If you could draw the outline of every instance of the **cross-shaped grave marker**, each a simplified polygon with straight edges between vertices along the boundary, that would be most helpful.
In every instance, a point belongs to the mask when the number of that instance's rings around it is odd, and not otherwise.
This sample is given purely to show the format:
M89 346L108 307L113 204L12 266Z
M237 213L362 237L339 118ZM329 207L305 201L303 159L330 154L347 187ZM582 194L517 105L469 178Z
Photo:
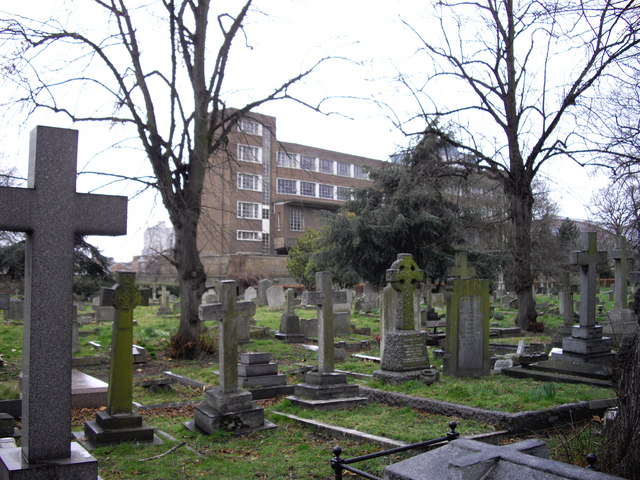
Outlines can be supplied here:
M582 242L584 250L580 251L575 251L571 253L570 264L580 266L580 297L579 320L581 328L592 327L596 325L596 319L595 315L596 311L597 281L597 266L607 263L607 253L603 251L597 251L597 236L596 232L586 232L582 234Z
M475 268L474 268L468 264L467 252L459 252L455 254L455 265L449 268L448 273L449 277L466 278L475 276Z
M252 301L239 301L235 303L235 311L238 315L236 320L237 326L236 341L239 343L250 343L250 321L256 312L256 304ZM222 321L225 314L225 308L224 303L210 303L199 305L199 315L202 321Z
M332 276L330 272L316 272L316 291L309 291L307 305L316 305L318 320L318 372L323 373L329 373L334 371L334 322L333 303L346 303L347 299L346 292L342 291L332 291Z
M402 253L397 255L397 259L386 272L386 279L396 291L400 293L399 306L396 311L395 325L398 330L415 330L415 320L414 299L415 293L420 287L420 283L424 278L424 272L420 270L410 254Z
M220 282L220 315L218 318L219 324L218 341L219 361L219 384L223 393L229 393L238 390L238 349L237 318L239 315L238 303L249 303L253 304L255 309L253 302L236 302L236 282L231 280L225 280Z
M22 455L28 464L43 463L70 458L72 448L69 441L71 426L71 365L73 305L72 286L75 235L122 235L126 233L127 197L122 197L76 193L76 163L78 139L78 131L39 126L31 132L28 183L28 188L0 187L0 203L14 207L0 209L0 229L27 232L25 255L25 317L23 354Z
M627 308L627 295L628 273L628 265L627 242L624 236L619 235L615 239L615 249L610 253L615 262L615 308Z

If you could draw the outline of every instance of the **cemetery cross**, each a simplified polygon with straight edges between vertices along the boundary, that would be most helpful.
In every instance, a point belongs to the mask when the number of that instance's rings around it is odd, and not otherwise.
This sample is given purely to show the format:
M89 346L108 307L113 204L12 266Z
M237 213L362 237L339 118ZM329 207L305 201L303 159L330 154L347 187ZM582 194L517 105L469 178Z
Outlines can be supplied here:
M22 456L29 463L45 463L50 460L70 458L71 406L71 380L74 242L76 235L122 235L126 233L127 197L122 197L76 193L78 131L39 126L31 132L27 188L0 187L0 204L13 207L0 209L0 229L27 232L25 255L25 315L23 341Z
M581 235L584 250L571 252L570 264L580 266L580 298L579 319L581 327L591 327L595 325L595 318L597 290L597 266L606 263L607 259L607 254L603 251L597 251L597 236L596 232L585 232Z
M396 328L402 330L415 330L414 296L416 289L420 288L420 283L424 278L424 272L420 270L410 254L400 253L397 258L398 258L386 272L386 279L396 291L400 292L399 313L400 319L396 314Z
M236 282L232 280L224 280L220 282L221 315L219 318L219 340L218 344L219 358L219 383L222 393L231 393L238 390L238 344L237 321L239 314L238 306L236 300Z
M610 253L615 262L615 308L627 308L628 261L627 244L625 236L620 235L615 237L615 249Z

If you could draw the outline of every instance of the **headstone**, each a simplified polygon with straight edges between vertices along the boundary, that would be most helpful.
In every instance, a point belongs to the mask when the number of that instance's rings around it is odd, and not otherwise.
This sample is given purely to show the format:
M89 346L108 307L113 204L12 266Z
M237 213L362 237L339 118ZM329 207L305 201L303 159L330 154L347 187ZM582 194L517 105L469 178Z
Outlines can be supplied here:
M516 297L515 297L511 295L505 295L500 298L500 302L501 308L506 309L512 308L511 307L511 305L512 301L516 300L517 301Z
M363 294L362 309L365 313L369 313L373 311L378 305L378 294L376 289L374 285L369 282L365 282L363 289Z
M10 298L9 307L6 316L7 320L18 322L23 322L24 316L25 303L23 299Z
M32 471L41 478L97 479L97 461L76 443L70 443L71 421L71 371L72 325L70 321L73 304L72 285L75 235L121 235L126 233L126 198L75 193L76 171L77 131L38 126L32 133L27 188L0 187L0 202L4 205L20 205L19 209L0 209L0 229L27 232L25 255L25 317L23 357L22 412L22 449L1 449L0 477L9 478L28 478Z
M218 296L215 290L213 289L209 289L202 295L202 299L201 303L203 304L218 303L219 301Z
M617 236L615 239L615 248L612 252L612 258L614 259L615 267L615 285L614 289L615 307L618 308L627 308L628 272L628 259L626 238L623 236Z
M238 387L238 357L237 330L238 308L236 290L236 282L231 280L220 281L219 295L222 314L219 318L218 334L219 338L219 386L207 389L205 393L205 403L196 407L194 425L205 433L210 435L221 429L238 433L247 433L275 426L264 419L264 410L253 403L251 393ZM254 304L253 302L241 302Z
M239 344L246 344L251 342L250 335L250 329L251 321L256 312L256 304L251 301L236 302L234 313L234 320L236 332L236 342ZM211 304L201 304L199 307L199 316L202 321L214 321L221 322L224 316L225 308L224 303L215 303Z
M637 316L633 309L628 308L627 300L628 280L628 260L626 240L622 235L616 238L616 247L612 252L612 257L615 262L615 283L614 287L615 307L613 310L607 312L607 321L603 326L603 333L611 337L615 345L620 345L628 338L632 338L636 331L638 323Z
M510 368L514 366L513 361L510 357L506 359L497 359L494 365L494 370L497 372L501 372L503 368Z
M267 297L267 304L270 310L281 310L285 308L285 299L284 290L281 285L275 285L267 289L266 293Z
M303 343L306 337L302 334L299 317L295 314L295 310L294 306L295 302L295 297L293 289L287 289L286 296L286 310L281 316L279 332L274 336L279 340L283 340L287 343Z
M318 336L318 321L316 317L312 319L300 319L300 325L301 331L305 338L305 339L309 338L316 339Z
M115 321L116 317L116 310L110 303L106 303L102 306L95 306L95 316L96 322L101 323L111 323Z
M444 308L446 304L445 299L444 293L433 293L431 297L432 299L432 307L435 308Z
M157 315L161 316L164 315L172 315L172 310L170 306L170 302L169 299L170 295L170 291L163 285L160 291L160 306L157 311Z
M411 255L402 253L386 272L386 279L397 293L394 312L390 312L392 316L391 329L385 334L384 343L384 349L381 356L381 369L374 372L374 378L380 379L386 382L396 384L411 380L420 379L423 371L430 367L426 347L426 334L416 329L415 297L420 295L420 283L424 277L422 270L418 268ZM384 306L383 311L389 311L388 307Z
M245 288L244 296L244 300L247 301L255 301L257 297L257 290L253 287L251 286L246 289Z
M596 308L597 266L606 263L607 257L606 252L597 250L597 236L595 232L587 232L582 234L583 251L571 252L571 264L579 266L580 272L580 290L579 325L572 326L572 335L563 339L561 356L552 353L552 358L581 363L601 363L611 361L612 353L608 344L608 339L602 337L602 326L596 324Z
M431 278L427 278L422 287L421 296L424 301L425 305L429 308L433 308L432 303L432 298L433 292L436 286L433 282Z
M367 402L366 398L358 396L359 386L347 384L346 374L334 372L334 361L333 302L346 303L346 291L332 291L332 277L330 272L316 272L316 292L309 292L308 302L317 307L318 329L318 370L306 373L304 382L295 386L295 394L287 398L295 404L313 408L326 409L346 408Z
M9 310L10 306L10 302L11 296L8 294L4 294L0 293L0 310L6 312ZM3 313L4 319L7 320L6 315L6 313Z
M269 279L263 279L258 281L257 296L257 303L256 301L257 306L265 306L268 304L267 295L266 293L269 288L273 286L273 281Z
M149 288L145 288L141 287L139 288L140 296L140 306L149 306L149 302L151 295L151 289Z
M386 334L394 328L396 311L399 293L388 283L383 290L380 299L380 311L381 315L380 324L380 352L383 352L385 348L385 340Z
M341 336L348 335L351 331L350 318L351 320L351 299L354 295L352 290L340 290L345 293L344 300L345 301L335 302L333 306L334 320L334 336Z
M469 377L480 376L489 374L490 366L489 337L489 281L470 278L461 278L453 281L453 291L450 306L447 310L447 321L446 352L443 362L443 372L448 375L460 377Z

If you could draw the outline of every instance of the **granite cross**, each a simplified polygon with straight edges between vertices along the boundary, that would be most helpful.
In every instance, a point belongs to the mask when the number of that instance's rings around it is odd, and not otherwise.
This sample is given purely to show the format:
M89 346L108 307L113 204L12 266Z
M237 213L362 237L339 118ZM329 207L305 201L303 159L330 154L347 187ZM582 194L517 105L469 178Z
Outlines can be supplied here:
M249 303L253 304L253 302L237 302L236 287L236 282L232 280L224 280L219 283L219 292L221 311L222 315L218 317L219 321L218 341L219 361L219 383L222 393L230 393L238 390L238 342L237 321L239 314L238 303Z
M28 181L27 188L0 187L0 203L14 207L0 209L0 229L27 232L25 255L25 321L23 337L22 404L22 457L29 463L46 463L51 460L69 458L71 454L70 438L71 424L71 362L72 340L74 241L76 235L122 235L126 233L127 198L75 193L78 131L38 126L31 132Z
M415 330L415 321L414 298L416 290L420 288L420 283L424 278L424 272L420 270L410 254L402 253L397 255L397 259L386 272L386 280L390 282L395 291L400 292L399 306L396 310L395 328L402 330Z
M584 250L571 252L570 260L570 264L580 266L580 296L579 319L581 327L590 327L595 325L596 300L597 292L597 266L606 263L607 259L607 254L603 251L597 251L597 236L596 232L584 232L581 237Z
M142 296L135 284L136 272L117 272L117 283L114 288L102 289L102 299L103 305L113 305L116 310L116 319L113 325L111 353L111 362L107 402L107 411L108 415L132 414L132 404L133 396L132 392L133 374L132 368L133 360L132 348L133 344L133 310L142 303Z
M448 275L451 277L466 278L475 276L475 269L468 264L466 252L458 252L455 256L455 265L448 270Z
M615 262L615 308L627 308L627 296L628 274L628 258L626 237L620 235L615 238L615 249L610 253Z
M321 373L329 373L334 371L334 322L333 303L346 303L347 299L346 292L342 291L332 291L332 276L330 272L316 272L316 291L310 291L308 295L307 305L316 305L318 320L318 371Z

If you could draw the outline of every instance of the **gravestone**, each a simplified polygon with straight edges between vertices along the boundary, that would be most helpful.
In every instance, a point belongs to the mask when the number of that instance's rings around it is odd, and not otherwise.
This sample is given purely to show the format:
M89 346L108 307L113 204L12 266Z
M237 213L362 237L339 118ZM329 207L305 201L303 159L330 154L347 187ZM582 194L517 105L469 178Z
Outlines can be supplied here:
M385 338L387 333L393 329L395 320L395 313L396 311L399 293L388 283L383 290L380 299L380 311L381 315L380 324L380 352L383 352L385 348Z
M121 235L126 233L126 197L80 194L75 192L78 131L39 126L32 131L27 188L0 187L0 202L4 205L20 205L19 209L0 209L0 230L27 232L25 255L25 324L23 334L22 447L0 450L0 475L4 478L71 478L78 480L98 478L97 461L76 443L69 441L71 429L71 368L73 287L75 235Z
M347 384L346 374L334 372L334 361L333 302L346 302L346 291L332 291L332 277L330 272L316 272L316 292L309 292L308 299L309 304L315 305L317 309L318 327L318 370L306 373L304 382L295 386L294 395L286 397L295 404L316 409L327 409L348 408L359 404L366 403L366 398L358 396L359 386Z
M246 344L251 342L250 335L250 327L251 321L256 312L256 304L251 301L243 301L241 302L236 302L234 312L234 320L236 332L236 342L239 344ZM199 307L199 316L202 321L213 321L222 322L224 317L225 307L223 303L215 303L211 304L201 304Z
M415 298L419 295L420 283L424 278L423 272L417 266L410 254L400 253L396 260L386 272L386 279L397 294L395 302L395 307L392 312L387 305L382 309L392 315L391 329L385 333L384 342L384 349L381 353L381 369L374 372L374 378L380 379L386 382L396 384L411 380L420 379L424 371L430 367L426 347L426 333L416 330L415 309ZM385 301L390 295L385 294Z
M334 336L343 336L351 333L351 327L350 323L351 313L351 301L354 295L353 291L349 290L341 290L345 293L344 300L345 301L335 302L333 306L334 322Z
M107 409L96 413L96 420L85 422L84 431L87 440L93 447L130 442L152 443L154 439L154 429L143 422L142 417L132 410L133 392L133 374L132 365L134 360L132 352L133 346L133 311L141 302L141 295L135 283L136 274L132 272L116 272L117 284L115 288L107 289L111 294L102 296L102 301L113 301L113 305L116 311L116 319L113 324L112 335L111 360L107 401Z
M7 294L0 294L0 308L3 312L3 319L7 321L6 314L5 312L9 311L11 295Z
M431 278L427 278L425 283L423 285L421 292L421 296L427 308L432 308L432 298L433 292L436 287Z
M203 304L218 303L219 301L218 296L215 290L213 289L209 289L202 295L202 299L201 303Z
M612 252L612 257L615 263L615 283L614 288L615 308L607 312L607 321L603 326L603 334L611 337L615 345L620 345L628 338L632 338L636 331L638 323L637 316L633 310L628 307L627 301L628 279L628 258L626 240L622 235L616 238L616 247Z
M275 336L276 339L283 340L287 343L304 343L305 339L301 329L299 316L295 314L295 310L294 306L295 302L295 297L293 289L287 289L286 294L286 310L281 316L279 332Z
M256 302L257 306L265 306L268 304L267 295L266 293L269 288L273 286L273 281L269 279L263 279L258 281L257 294L257 300Z
M160 291L160 305L157 311L158 316L168 315L172 315L172 310L170 306L170 291L166 289L165 284Z
M379 303L377 290L373 284L369 282L365 282L363 289L362 309L365 313L369 313L373 311L377 307Z
M575 317L573 295L573 290L570 272L562 272L562 286L559 298L559 309L564 321L562 326L558 328L558 332L552 339L554 346L559 347L562 345L562 339L571 335L571 331L575 321Z
M24 316L25 303L23 299L10 298L8 311L6 316L8 320L16 322L23 322Z
M275 285L267 289L266 293L267 299L267 303L269 310L281 310L285 308L285 299L284 290L281 285Z
M239 315L236 291L236 282L231 280L224 280L219 283L220 312L218 329L219 367L219 385L205 390L205 403L196 406L194 425L209 436L220 429L237 433L247 433L275 426L264 419L264 410L253 403L251 393L238 387L238 353L237 320ZM254 302L239 302L252 304L256 308Z
M95 319L97 323L111 323L115 321L116 317L116 311L113 306L108 304L103 304L105 305L95 307Z
M489 337L489 281L470 278L461 278L453 280L453 291L447 311L447 322L446 351L443 361L443 374L460 377L475 377L489 374L490 366Z
M244 300L247 301L255 301L257 298L257 291L254 287L250 286L245 290L244 295Z

